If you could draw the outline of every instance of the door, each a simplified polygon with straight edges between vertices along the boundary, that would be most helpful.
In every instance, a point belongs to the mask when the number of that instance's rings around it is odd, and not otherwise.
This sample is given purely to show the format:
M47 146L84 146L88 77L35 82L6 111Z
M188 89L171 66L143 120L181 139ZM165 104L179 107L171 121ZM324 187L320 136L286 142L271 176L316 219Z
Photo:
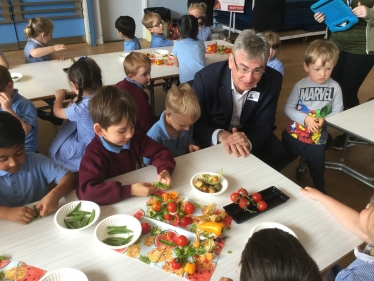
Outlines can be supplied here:
M100 1L100 8L102 27L103 36L104 42L113 41L117 41L121 39L118 34L115 24L116 19L120 16L130 16L135 20L136 26L135 36L139 38L143 38L143 26L141 22L143 14L142 7L142 1L138 0L107 0L105 1Z

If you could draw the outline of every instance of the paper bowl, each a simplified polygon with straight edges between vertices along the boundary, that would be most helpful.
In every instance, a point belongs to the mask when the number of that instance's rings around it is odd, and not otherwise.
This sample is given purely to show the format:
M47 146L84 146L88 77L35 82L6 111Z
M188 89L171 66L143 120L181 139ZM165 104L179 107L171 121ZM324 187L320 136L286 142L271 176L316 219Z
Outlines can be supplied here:
M169 52L168 50L158 49L151 52L157 57L162 57L170 53Z
M13 82L17 82L24 76L20 73L10 73L11 75L11 79L12 77Z
M289 228L279 223L271 222L263 222L254 226L251 231L249 236L251 237L254 233L263 229L268 229L275 228L280 229L292 235L296 238L297 238L296 234Z
M56 213L54 219L54 221L57 227L64 230L71 231L79 231L87 228L95 224L98 219L100 215L100 209L99 205L91 201L86 201L82 200L80 201L74 201L66 204L59 209ZM92 210L95 210L95 216L92 222L85 226L81 228L75 229L69 229L65 224L64 219L68 218L70 218L66 216L81 202L81 207L78 209L82 211L92 212Z
M221 182L222 188L219 192L213 193L208 193L201 191L197 188L194 185L195 181L203 174L219 175L218 173L210 172L201 172L196 174L191 178L190 183L191 187L198 193L204 195L212 196L219 195L223 193L227 190L228 186L228 182L225 177L222 177Z
M121 53L117 55L119 56L118 57L123 61L126 57L127 56L131 53Z
M62 268L49 272L47 272L45 276L40 279L40 281L73 281L71 280L78 281L88 281L88 279L86 275L81 271L73 268Z
M131 245L137 241L141 234L142 230L140 221L133 216L125 214L117 214L104 219L96 226L95 231L95 236L99 244L111 249L122 249L127 247ZM108 234L107 226L122 226L126 225L128 229L132 230L134 232L132 233L133 237L132 240L128 243L124 245L116 246L112 246L105 243L102 241L109 237L120 237L127 238L128 234Z

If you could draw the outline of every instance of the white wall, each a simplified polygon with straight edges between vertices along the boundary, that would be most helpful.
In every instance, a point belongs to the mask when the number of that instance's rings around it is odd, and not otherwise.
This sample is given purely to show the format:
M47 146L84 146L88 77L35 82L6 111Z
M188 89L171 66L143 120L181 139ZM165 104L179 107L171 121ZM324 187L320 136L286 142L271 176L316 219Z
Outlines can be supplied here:
M171 17L174 18L179 18L187 13L187 0L148 0L148 7L163 7L167 8L171 10Z

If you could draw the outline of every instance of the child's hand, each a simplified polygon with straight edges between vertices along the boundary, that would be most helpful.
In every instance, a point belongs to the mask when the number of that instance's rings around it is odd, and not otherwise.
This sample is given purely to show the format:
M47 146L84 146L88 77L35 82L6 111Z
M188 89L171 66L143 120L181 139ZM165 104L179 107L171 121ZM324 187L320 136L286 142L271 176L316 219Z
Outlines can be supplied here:
M66 94L66 90L64 89L60 89L56 91L55 94L56 100L62 100L62 102L65 98Z
M67 47L63 44L57 44L53 46L53 51L55 52L59 51L67 49L65 48Z
M157 188L152 183L140 182L141 183L132 184L131 187L131 195L136 196L148 196L152 194Z
M200 147L193 144L189 144L189 151L190 153L196 151L200 150Z
M168 171L167 170L163 170L158 176L158 180L157 181L161 182L170 186L172 185L172 182L171 177Z
M304 121L310 132L315 133L320 127L318 122L318 118L313 117L311 116L307 116Z
M51 191L41 199L38 203L35 208L39 213L42 217L47 216L58 209L59 198L53 195L55 194Z
M59 57L58 60L65 60L69 59L65 56L61 56L63 57Z
M323 13L319 12L318 12L314 14L314 17L317 22L322 23L325 19L325 15Z
M0 92L0 107L1 107L3 111L8 111L12 110L12 98L5 92Z
M8 210L8 214L6 215L6 219L10 221L22 224L27 224L37 215L35 211L25 206L21 206L19 207L9 208Z
M308 186L303 189L302 187L300 190L301 193L314 200L319 201L322 195L324 195L323 193L316 189Z
M316 119L319 121L317 121L319 125L320 129L321 128L323 127L325 123L325 119L321 117Z

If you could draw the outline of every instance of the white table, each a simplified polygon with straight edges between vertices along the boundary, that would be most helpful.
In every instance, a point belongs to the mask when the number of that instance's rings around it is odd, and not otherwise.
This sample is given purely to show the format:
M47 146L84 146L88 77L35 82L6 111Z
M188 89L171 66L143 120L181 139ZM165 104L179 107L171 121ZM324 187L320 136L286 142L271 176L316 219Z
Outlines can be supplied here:
M291 228L296 234L307 251L317 263L320 269L324 269L349 252L363 240L351 233L336 221L325 209L321 204L302 195L299 191L300 187L253 156L242 158L226 155L222 145L219 145L176 158L177 166L172 177L173 181L172 189L198 203L205 204L216 202L218 209L230 203L229 195L241 187L245 187L251 193L274 185L290 197L286 203L241 224L232 223L231 230L227 232L228 238L219 259L211 280L216 281L222 276L226 276L239 281L240 268L238 267L242 250L248 239L248 235L253 226L261 222L270 221L281 223ZM6 221L0 221L0 255L9 257L15 261L22 261L26 263L49 271L65 267L73 267L85 272L90 281L138 280L144 281L151 280L179 280L177 277L116 252L100 247L94 239L94 226L79 232L72 233L60 230L55 226L52 215L35 221L26 226ZM223 194L216 196L202 197L189 186L189 179L196 173L204 171L219 171L222 167L229 184L228 190ZM102 206L99 221L111 215L120 213L133 214L139 207L144 205L147 199L143 197L134 197L115 204L106 206ZM118 177L122 182L133 183L141 181L152 182L156 180L156 168L150 166ZM73 191L66 199L71 202L77 198ZM61 200L60 205L64 205L65 199Z
M346 151L349 140L349 135L357 138L368 144L374 145L374 100L373 100L354 107L332 116L325 119L328 125L346 133L347 136L340 159L340 162L326 162L326 168L329 168L339 170L374 188L374 177L367 176L355 170L343 163L344 161ZM357 143L355 140L351 142Z

